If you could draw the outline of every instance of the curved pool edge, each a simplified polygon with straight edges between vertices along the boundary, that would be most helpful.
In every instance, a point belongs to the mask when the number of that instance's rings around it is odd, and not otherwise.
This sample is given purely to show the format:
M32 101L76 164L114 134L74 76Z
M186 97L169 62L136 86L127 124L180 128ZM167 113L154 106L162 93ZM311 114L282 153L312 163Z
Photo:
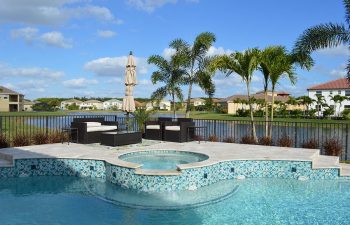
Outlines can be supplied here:
M208 160L191 164L184 164L188 168L183 168L179 171L168 171L164 174L150 171L142 171L137 164L130 163L126 164L122 161L117 159L117 155L127 152L131 150L115 151L102 151L79 145L74 145L67 147L70 149L61 149L68 146L59 144L60 152L53 155L51 146L41 146L41 152L32 147L27 149L12 149L6 152L13 152L14 167L0 167L0 177L43 176L80 176L99 177L124 187L144 191L159 191L192 190L215 183L222 180L244 178L268 178L297 179L301 177L313 180L320 179L350 179L350 176L340 177L340 167L335 165L322 168L323 165L314 166L314 157L320 152L317 150L303 152L299 149L292 150L287 148L281 149L280 153L286 154L281 158L274 154L278 148L272 148L267 151L261 151L262 147L256 148L260 151L252 151L251 155L237 154L231 148L229 151L235 153L230 155L224 160L222 152L215 152L215 148L210 149L211 154ZM203 149L215 144L207 145L179 144L177 150L181 151L180 148L187 149L198 146ZM160 145L157 149L168 150L164 146ZM223 144L224 147L235 147L235 145L231 145ZM149 147L149 149L144 148L136 151L154 149L154 147ZM202 151L198 148L193 148L195 152ZM237 153L249 151L250 150L241 150ZM266 154L254 155L254 153L262 153ZM75 148L81 148L81 153ZM245 147L245 145L240 145L239 148ZM20 150L21 155L15 152ZM47 150L46 156L42 153ZM288 159L288 154L293 156ZM35 150L39 154L34 154ZM172 146L170 150L174 150ZM293 154L301 154L296 156Z

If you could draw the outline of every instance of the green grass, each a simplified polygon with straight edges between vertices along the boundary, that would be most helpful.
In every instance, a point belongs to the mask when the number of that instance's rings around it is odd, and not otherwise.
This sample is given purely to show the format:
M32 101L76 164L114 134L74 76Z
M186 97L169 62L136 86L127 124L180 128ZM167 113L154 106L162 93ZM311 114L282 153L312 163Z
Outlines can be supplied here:
M210 112L191 112L191 118L198 119L202 119L223 120L250 120L250 118L248 117L239 117L227 114L223 114ZM303 122L324 123L350 123L350 121L345 120L341 120L321 119L313 119L293 118L274 118L274 121L293 122ZM254 117L255 121L264 121L264 117Z

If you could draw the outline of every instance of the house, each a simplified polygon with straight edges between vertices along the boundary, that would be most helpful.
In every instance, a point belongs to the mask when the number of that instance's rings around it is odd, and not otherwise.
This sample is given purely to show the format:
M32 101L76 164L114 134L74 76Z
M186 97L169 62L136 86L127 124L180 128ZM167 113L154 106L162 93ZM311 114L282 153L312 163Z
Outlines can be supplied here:
M70 99L68 100L62 101L60 106L61 110L65 110L69 109L67 108L69 105L73 105L74 104L80 108L80 106L82 103L82 101L75 99Z
M25 99L23 101L23 111L33 111L33 105L36 103L29 100Z
M117 110L121 110L122 108L123 102L119 100L115 99L113 99L103 102L103 109L106 110L113 110L111 109Z
M17 92L9 89L5 87L1 86L0 87L0 112L16 112L23 111L23 103L24 95Z
M197 106L205 105L205 100L200 98L191 98L190 103L192 104L190 105Z
M167 100L161 100L159 103L155 101L149 102L147 102L145 106L146 110L150 110L155 109L159 110L170 111L171 109L171 101Z
M91 110L91 109L98 110L103 110L103 103L100 101L96 100L92 99L94 100L89 100L81 103L80 108L80 109L84 109Z
M339 95L343 96L350 97L350 86L348 81L347 78L341 78L339 79L338 79L327 82L310 87L307 89L308 93L308 96L316 101L317 99L317 95L319 95L323 96L325 103L331 107L335 108L335 115L340 115L341 112L345 109L350 109L350 100L348 99L344 100L341 104L337 103L337 104L333 101L331 100L332 96ZM316 103L318 102L314 102L311 106L311 108L316 109L320 111L324 111L324 107L321 106Z
M249 110L248 97L247 95L235 95L225 98L216 100L216 103L220 105L224 108L226 109L228 114L237 114L237 110ZM277 102L281 102L285 104L287 110L293 110L297 109L301 110L305 110L305 106L301 105L293 105L287 104L290 94L285 92L275 92L274 95L275 107L277 107ZM265 100L265 96L263 90L252 95L251 94L251 98L253 98L256 100ZM254 110L259 110L265 107L264 106L264 105L257 102L252 104ZM271 104L272 100L272 92L268 90L267 95L267 102Z

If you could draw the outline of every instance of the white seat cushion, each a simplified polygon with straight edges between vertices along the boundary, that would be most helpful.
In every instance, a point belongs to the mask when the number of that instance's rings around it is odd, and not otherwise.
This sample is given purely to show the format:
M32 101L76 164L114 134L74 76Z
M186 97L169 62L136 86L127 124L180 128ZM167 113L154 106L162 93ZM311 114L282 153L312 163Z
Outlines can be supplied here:
M165 126L165 130L174 131L180 131L180 126Z
M92 132L101 131L105 131L116 130L117 128L117 126L108 126L100 125L102 126L87 127L87 132Z
M160 129L160 125L148 125L147 124L146 129L154 129L152 130L156 129L159 130Z
M87 127L92 127L101 126L101 123L99 122L83 122L87 124Z

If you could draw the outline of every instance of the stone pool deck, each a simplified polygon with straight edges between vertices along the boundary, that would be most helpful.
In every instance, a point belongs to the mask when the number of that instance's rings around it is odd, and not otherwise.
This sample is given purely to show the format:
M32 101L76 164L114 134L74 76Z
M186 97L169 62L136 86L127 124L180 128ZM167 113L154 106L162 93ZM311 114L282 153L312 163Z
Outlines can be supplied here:
M135 174L148 175L178 175L182 172L176 170L166 171L158 171L144 170L140 169L141 165L120 160L119 156L125 153L148 150L169 150L188 151L200 153L208 155L209 159L201 162L179 165L180 170L203 167L213 165L222 162L237 160L250 160L295 161L303 161L312 163L312 169L324 169L326 168L339 169L341 176L350 176L350 165L339 163L339 158L331 156L323 156L319 154L319 150L264 146L211 142L203 142L199 144L198 142L181 143L163 142L152 142L145 145L133 145L116 148L97 145L90 145L76 144L72 143L68 145L64 143L20 147L12 148L0 149L0 167L13 167L14 160L21 159L55 158L66 159L102 160L116 166L135 169Z

